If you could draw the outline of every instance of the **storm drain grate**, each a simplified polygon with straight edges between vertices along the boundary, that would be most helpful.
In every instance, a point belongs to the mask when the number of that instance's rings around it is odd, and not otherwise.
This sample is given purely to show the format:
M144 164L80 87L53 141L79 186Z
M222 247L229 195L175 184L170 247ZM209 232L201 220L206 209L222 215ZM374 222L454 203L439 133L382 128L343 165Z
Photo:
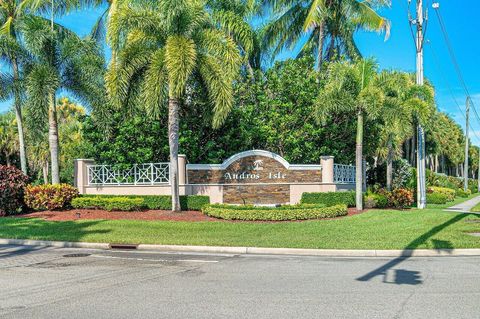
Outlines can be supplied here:
M62 256L65 257L70 258L81 257L87 257L91 255L92 254L82 253L77 253L73 254L67 254Z
M129 250L136 250L138 245L134 244L110 244L110 248L112 249Z

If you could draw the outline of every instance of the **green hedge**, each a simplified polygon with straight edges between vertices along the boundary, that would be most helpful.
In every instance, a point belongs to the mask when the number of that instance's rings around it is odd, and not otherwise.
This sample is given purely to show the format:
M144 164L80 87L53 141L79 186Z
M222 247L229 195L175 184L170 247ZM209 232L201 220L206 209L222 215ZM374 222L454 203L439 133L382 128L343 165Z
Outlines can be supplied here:
M349 207L355 207L355 192L351 191L347 192L335 192L313 193L302 193L301 204L322 204L326 206L332 206L342 204L346 205Z
M427 203L428 204L446 204L448 200L448 198L445 194L439 193L429 193L426 195Z
M118 195L83 195L79 198L100 198L107 199L105 198L116 199L140 199L142 202L141 209L162 210L171 210L171 197L167 195L146 195L142 196L138 195L124 195L126 196ZM180 196L180 204L182 210L188 210L201 211L202 207L210 203L209 196L191 195L186 195L184 196Z
M256 221L254 220L269 221L298 220L330 218L348 215L347 206L342 204L329 207L313 207L309 205L284 206L276 208L256 207L249 207L242 210L243 206L238 206L226 207L226 205L207 205L202 209L203 213L209 216L229 220L235 220Z
M145 208L144 201L142 198L115 197L92 197L80 197L73 199L71 204L73 208L82 209L104 209L110 211L116 210L123 211L131 211L140 210Z
M384 208L388 207L389 201L388 197L386 195L382 194L371 193L364 196L364 207L368 209L375 208Z
M428 189L428 193L436 193L443 194L447 197L447 201L450 202L450 201L454 201L456 196L456 191L453 189L442 187L429 187Z
M270 206L263 206L245 205L223 204L212 204L208 206L219 208L229 209L236 210L260 210L258 209L267 210L290 210L299 209L322 208L326 207L325 205L321 204L302 204L292 205Z
M464 189L459 188L456 192L456 196L460 197L465 198L469 197L472 193L473 192L469 189L467 189L467 191L462 190Z

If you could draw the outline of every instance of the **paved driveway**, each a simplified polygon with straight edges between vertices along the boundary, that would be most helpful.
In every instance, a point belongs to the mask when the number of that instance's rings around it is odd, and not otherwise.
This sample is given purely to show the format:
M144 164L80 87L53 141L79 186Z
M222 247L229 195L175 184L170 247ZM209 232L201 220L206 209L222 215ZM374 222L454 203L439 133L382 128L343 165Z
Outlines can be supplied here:
M203 255L189 254L107 251L43 248L28 249L16 246L0 246L0 318L254 318L476 318L480 318L480 257L449 257L396 259L368 258L334 258L282 256Z

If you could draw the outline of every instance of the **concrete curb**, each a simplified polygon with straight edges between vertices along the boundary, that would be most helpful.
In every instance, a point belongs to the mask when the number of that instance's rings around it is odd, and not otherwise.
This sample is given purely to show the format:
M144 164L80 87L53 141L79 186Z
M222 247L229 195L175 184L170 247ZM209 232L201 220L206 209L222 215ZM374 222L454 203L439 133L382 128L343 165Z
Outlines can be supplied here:
M139 244L136 250L147 251L180 252L205 253L251 254L252 255L289 255L337 257L429 257L452 256L480 256L480 249L448 249L430 250L426 249L412 250L349 250L327 249L309 249L287 248L236 247L208 246L168 245L161 245ZM28 240L16 239L0 239L0 244L9 245L42 246L65 248L105 249L110 249L110 244L106 243L68 242L56 241Z

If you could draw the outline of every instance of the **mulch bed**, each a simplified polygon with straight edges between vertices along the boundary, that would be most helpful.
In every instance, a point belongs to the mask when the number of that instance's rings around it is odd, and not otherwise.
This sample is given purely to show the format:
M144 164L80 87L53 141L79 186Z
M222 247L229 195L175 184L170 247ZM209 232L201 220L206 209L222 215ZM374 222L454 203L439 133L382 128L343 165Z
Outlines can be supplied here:
M137 211L132 212L80 209L72 209L74 210L58 211L45 211L11 216L15 218L39 218L50 221L64 221L87 220L96 220L100 219L105 220L142 220L146 221L150 220L165 221L187 221L191 222L212 221L239 222L245 222L243 221L228 221L207 216L198 211L183 211L180 213L174 213L170 211L157 210ZM349 208L348 212L348 216L350 216L358 214L354 208ZM254 222L265 223L269 223L288 222L286 221L255 221ZM298 223L303 221L294 221ZM339 217L334 219L342 218L344 217Z

